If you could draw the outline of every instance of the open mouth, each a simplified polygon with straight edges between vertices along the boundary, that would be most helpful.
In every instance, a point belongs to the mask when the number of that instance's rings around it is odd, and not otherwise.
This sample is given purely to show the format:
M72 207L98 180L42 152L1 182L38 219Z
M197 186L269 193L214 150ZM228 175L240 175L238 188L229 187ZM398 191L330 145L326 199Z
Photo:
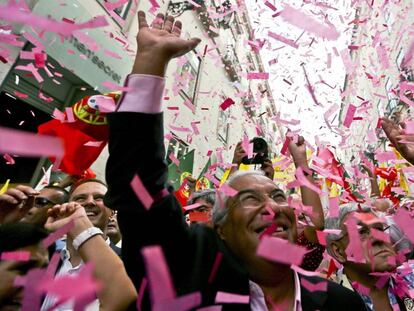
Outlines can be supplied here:
M98 215L100 211L95 209L86 209L86 213L87 217L94 217Z
M269 223L267 224L262 226L256 229L255 232L259 235L259 239L261 239L265 236L269 236L281 238L286 239L288 238L288 231L289 227L286 224L282 223L277 224L277 223Z

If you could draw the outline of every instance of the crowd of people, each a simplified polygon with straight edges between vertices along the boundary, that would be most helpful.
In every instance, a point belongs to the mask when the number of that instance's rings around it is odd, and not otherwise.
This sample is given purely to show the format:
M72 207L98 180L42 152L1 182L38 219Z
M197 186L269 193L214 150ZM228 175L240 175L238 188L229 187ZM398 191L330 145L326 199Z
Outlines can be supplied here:
M0 310L280 310L414 310L414 275L411 261L414 255L411 209L413 200L405 196L396 201L380 197L374 169L364 166L372 180L372 201L338 199L337 214L324 211L315 172L310 167L304 137L289 133L288 152L297 170L297 191L289 195L273 180L274 170L271 160L264 157L258 170L243 171L238 168L248 154L241 142L236 146L232 165L226 182L217 188L198 191L189 186L190 196L187 202L177 200L175 190L168 183L168 172L165 158L162 108L161 103L165 72L170 60L194 49L200 41L196 38L185 40L180 37L182 24L176 19L159 14L150 27L143 12L139 12L138 50L133 68L125 84L129 90L120 98L116 111L108 115L110 132L106 182L96 179L74 179L69 188L51 184L38 191L23 185L8 189L0 198ZM383 118L382 127L390 142L409 163L414 164L414 147L403 142L412 139L397 123Z

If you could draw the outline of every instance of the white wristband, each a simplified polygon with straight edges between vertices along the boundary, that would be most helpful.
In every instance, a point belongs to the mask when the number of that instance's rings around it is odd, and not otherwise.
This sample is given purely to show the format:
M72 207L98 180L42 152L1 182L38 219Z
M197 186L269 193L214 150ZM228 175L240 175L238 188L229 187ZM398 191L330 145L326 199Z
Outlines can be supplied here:
M90 227L79 234L73 241L73 246L76 251L77 251L80 246L84 243L91 238L96 235L103 235L103 233L99 228L95 227Z

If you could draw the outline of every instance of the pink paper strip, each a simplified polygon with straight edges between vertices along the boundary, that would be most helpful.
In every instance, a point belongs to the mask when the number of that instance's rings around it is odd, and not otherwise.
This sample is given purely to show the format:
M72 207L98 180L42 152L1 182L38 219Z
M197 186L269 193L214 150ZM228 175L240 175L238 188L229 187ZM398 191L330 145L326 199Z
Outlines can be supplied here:
M320 189L315 185L310 182L305 176L301 167L298 167L295 175L297 179L297 180L301 186L304 186L315 192L320 195L323 194L322 190Z
M226 98L220 106L220 108L224 111L232 105L236 103L232 100L234 99L228 98L227 99Z
M349 128L353 120L355 112L356 112L356 107L354 105L350 104L349 104L345 119L344 118L343 125L348 128Z
M365 263L365 259L363 255L363 249L359 233L357 226L356 219L351 217L347 219L346 225L348 232L349 239L349 243L346 249L346 253L349 257L349 260L352 261L359 263Z
M251 72L247 74L247 79L249 80L262 79L267 80L269 77L269 73L265 72Z
M134 175L134 176L130 184L134 192L138 198L147 210L151 207L154 201L153 199L145 187L138 175Z
M215 300L215 303L231 303L248 304L250 301L250 296L246 295L242 295L224 292L219 292L221 291L217 292Z
M211 284L214 280L223 257L223 253L219 252L216 255L215 261L214 261L212 269L209 276L208 283Z
M303 257L307 251L305 248L296 245L289 242L289 241L273 237L264 236L259 245L257 249L257 255L267 259L273 261L284 264L291 265L300 265L302 261Z
M0 153L6 153L29 157L50 156L58 158L62 158L64 154L64 149L62 140L59 138L51 136L35 134L23 131L0 127Z
M299 46L294 40L290 39L288 39L282 36L277 34L270 31L268 32L268 36L276 40L284 43L296 49L300 48L299 47Z
M312 292L319 291L325 292L327 291L328 283L327 281L322 281L318 283L315 283L315 284L303 278L302 278L300 282L304 288L305 287L308 291Z
M177 159L173 153L170 153L169 155L169 159L177 166L181 165L180 164L180 161Z
M46 248L53 244L55 241L59 239L69 231L73 228L74 224L73 220L71 221L54 232L52 233L42 241L42 243Z
M222 192L227 196L233 197L233 196L237 195L238 191L234 189L230 186L227 184L223 184L218 190Z
M199 203L195 203L190 205L185 206L181 207L186 211L187 211L191 210L196 209L202 205Z
M66 107L65 109L67 121L68 123L72 123L76 121L74 116L72 107Z
M149 247L144 247L141 251L145 264L147 273L148 281L151 297L152 304L154 305L168 299L169 300L176 298L176 293L174 289L173 282L162 250L160 246L147 246Z
M285 21L299 28L307 31L319 37L324 38L330 40L335 40L339 38L340 34L333 25L326 25L322 24L303 12L292 7L286 4L285 4L284 8L280 15Z
M7 252L3 252L0 259L1 261L5 260L14 261L27 261L30 259L31 253L28 251L11 251Z

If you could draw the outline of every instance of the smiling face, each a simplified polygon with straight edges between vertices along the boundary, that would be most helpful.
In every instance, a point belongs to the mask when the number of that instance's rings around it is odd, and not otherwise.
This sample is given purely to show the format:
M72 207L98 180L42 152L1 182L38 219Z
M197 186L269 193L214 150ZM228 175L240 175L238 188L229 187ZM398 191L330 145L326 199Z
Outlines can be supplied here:
M70 201L76 202L83 206L89 219L95 227L100 228L104 232L106 232L109 219L111 212L104 204L103 200L104 196L107 191L107 187L100 183L91 181L92 182L87 182L80 185L71 193Z
M335 257L339 262L352 268L365 273L369 273L373 271L378 272L392 271L396 268L396 264L391 260L396 254L391 243L376 238L371 234L372 230L375 230L387 233L387 224L379 221L375 223L376 216L371 213L362 213L365 220L370 222L369 226L360 220L358 220L357 224L365 261L365 263L358 263L349 261L346 252L346 250L350 242L345 223L351 218L360 213L350 213L341 225L342 233L342 237L338 240L334 241L331 246ZM361 216L356 218L361 220Z
M220 235L232 251L246 266L250 274L251 279L257 282L263 283L276 282L275 275L282 269L289 269L289 267L274 263L266 260L256 255L256 251L259 244L261 235L265 233L270 226L276 226L276 230L270 234L275 237L285 239L295 244L297 236L297 231L295 217L293 210L287 204L286 197L282 190L278 189L272 180L262 175L244 175L233 181L231 185L239 193L234 197L228 199L227 203L228 213L226 222L218 229Z

